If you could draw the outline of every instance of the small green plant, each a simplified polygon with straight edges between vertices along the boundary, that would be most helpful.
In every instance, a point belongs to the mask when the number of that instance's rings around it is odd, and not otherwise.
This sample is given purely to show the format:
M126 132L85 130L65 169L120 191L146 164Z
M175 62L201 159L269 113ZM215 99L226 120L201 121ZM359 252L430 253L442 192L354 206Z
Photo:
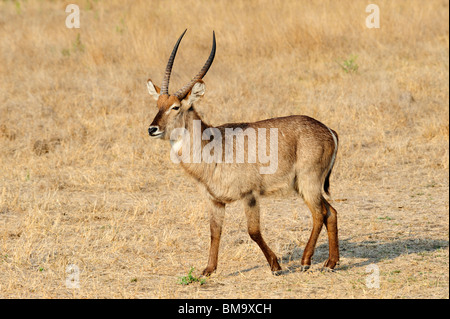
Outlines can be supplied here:
M356 64L357 55L352 55L351 57L346 60L342 61L342 63L337 62L346 73L356 73L359 67L357 63Z
M62 49L61 54L62 52L62 55L67 57L70 56L70 50L68 49Z
M18 0L15 0L17 1L13 1L15 2L15 6L17 14L21 15L20 14L22 13L21 4Z
M191 268L189 271L187 276L180 277L178 283L182 285L188 285L195 282L199 282L201 286L202 285L206 283L206 279L193 276L192 273L193 272L195 268L193 267L191 267Z
M67 48L62 49L61 53L62 53L63 56L68 57L72 54L85 52L83 51L85 50L85 46L81 41L81 37L79 32L72 44L72 48L71 49Z
M124 30L125 32L126 26L124 20L124 18L122 18L121 17L120 22L117 26L116 24L116 32L120 34L123 34Z
M73 43L72 48L73 52L84 52L85 47L84 44L82 44L80 37L80 33L78 33L74 42Z

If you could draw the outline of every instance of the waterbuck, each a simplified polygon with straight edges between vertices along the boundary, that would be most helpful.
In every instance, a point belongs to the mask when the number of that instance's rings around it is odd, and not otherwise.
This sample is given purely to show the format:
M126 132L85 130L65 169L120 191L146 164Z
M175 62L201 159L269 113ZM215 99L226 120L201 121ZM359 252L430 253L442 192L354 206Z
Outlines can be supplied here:
M194 108L194 103L204 95L205 85L202 80L213 62L216 49L216 41L214 31L212 50L203 68L189 83L173 94L169 94L169 82L174 59L185 30L178 40L169 58L161 88L157 87L149 78L147 82L148 91L157 102L158 111L148 130L150 137L171 140L172 150L179 156L185 155L186 149L181 145L193 145L193 154L209 155L212 149L215 154L214 160L181 160L180 164L203 188L209 205L211 241L208 264L202 275L209 275L217 269L219 245L226 204L239 200L243 201L247 222L248 232L252 240L258 244L267 260L273 273L278 275L282 271L276 256L263 239L260 228L260 197L285 189L292 189L303 197L312 214L313 228L301 260L302 269L309 269L319 233L325 223L329 242L329 257L324 264L324 268L333 269L339 261L337 218L337 211L324 199L323 193L328 193L330 176L335 160L338 147L338 138L337 133L312 117L296 115L270 119L249 123L233 123L212 127L203 121ZM270 172L263 172L262 168L267 167L259 157L255 158L250 151L250 145L256 146L259 154L266 153L266 145L270 145L271 152L276 149L276 168ZM230 152L236 152L236 159L240 151L247 161L231 161L226 159ZM236 144L227 139L227 133L231 131L235 134ZM278 133L275 140L261 133L267 131ZM181 129L184 133L175 138L173 133ZM200 139L195 143L196 130L202 134Z

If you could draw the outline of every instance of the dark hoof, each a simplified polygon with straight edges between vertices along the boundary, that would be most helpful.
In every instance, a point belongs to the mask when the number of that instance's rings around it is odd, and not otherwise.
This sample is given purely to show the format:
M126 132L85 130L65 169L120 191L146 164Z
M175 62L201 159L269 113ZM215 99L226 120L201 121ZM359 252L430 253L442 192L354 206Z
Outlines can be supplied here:
M328 272L332 273L336 272L336 270L328 267L323 267L319 270L322 272Z
M301 265L299 269L300 269L301 272L305 272L309 270L311 266L309 265Z
M331 270L333 270L336 266L336 265L340 264L339 263L338 259L337 261L329 259L324 263L323 268L327 268Z
M285 270L284 272L281 268L280 270L272 271L272 275L277 276L283 275L285 272Z
M216 269L206 268L205 268L202 273L202 276L209 277L215 270Z

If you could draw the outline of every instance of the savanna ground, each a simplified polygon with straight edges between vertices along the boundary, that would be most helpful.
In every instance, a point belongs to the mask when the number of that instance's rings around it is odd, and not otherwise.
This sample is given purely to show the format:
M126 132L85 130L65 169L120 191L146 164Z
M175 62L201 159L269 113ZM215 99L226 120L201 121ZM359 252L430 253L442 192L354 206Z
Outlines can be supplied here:
M368 29L365 24L368 1L160 1L74 1L81 9L80 29L66 29L65 1L0 1L0 298L440 298L449 298L449 1L372 1L380 7L380 29ZM147 128L156 112L155 103L147 92L145 82L150 77L159 85L169 55L176 40L185 28L189 28L176 58L171 83L172 90L180 88L200 69L209 54L213 29L216 33L218 46L215 61L205 79L208 91L196 108L210 124L256 120L294 114L310 115L339 132L340 148L331 180L331 203L338 210L341 262L335 273L319 271L327 256L328 244L324 231L320 236L310 272L299 272L300 259L312 226L310 213L301 199L291 194L262 200L263 235L289 273L273 277L261 251L248 235L241 203L228 205L217 270L204 284L179 285L179 279L193 267L196 277L206 265L209 243L208 214L196 185L169 157L169 144L149 139ZM69 264L79 268L79 288L67 287ZM375 264L379 270L379 288L369 288L366 283Z

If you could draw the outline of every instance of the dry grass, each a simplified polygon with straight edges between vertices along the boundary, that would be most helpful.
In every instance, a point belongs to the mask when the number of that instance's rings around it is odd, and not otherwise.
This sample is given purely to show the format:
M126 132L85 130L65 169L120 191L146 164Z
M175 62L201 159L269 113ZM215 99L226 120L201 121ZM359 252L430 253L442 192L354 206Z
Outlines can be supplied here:
M66 29L65 1L28 1L0 1L0 297L7 298L198 298L449 298L449 58L448 1L377 1L381 12L381 29L365 28L367 1L323 1L319 4L306 1L178 1L149 3L145 1L78 1L81 11L81 29ZM169 158L169 145L149 140L146 130L155 113L154 103L146 91L145 80L150 77L160 84L167 57L177 37L185 28L189 29L176 60L171 87L178 88L198 71L209 53L212 29L216 31L218 46L215 62L205 79L208 93L197 107L210 124L257 120L280 115L301 114L311 115L338 131L341 145L331 182L334 207L338 210L342 258L339 272L325 273L317 271L327 254L327 237L322 233L310 273L295 272L273 277L260 250L248 237L240 203L229 205L217 272L203 284L179 285L177 280L195 266L197 274L206 265L209 240L208 215L194 183ZM263 200L263 231L269 245L282 260L282 268L296 269L311 228L310 214L301 199L289 196ZM80 270L80 289L68 289L65 284L67 265L76 264ZM366 288L366 266L373 263L380 268L380 289ZM347 73L337 64L356 55L357 73Z

